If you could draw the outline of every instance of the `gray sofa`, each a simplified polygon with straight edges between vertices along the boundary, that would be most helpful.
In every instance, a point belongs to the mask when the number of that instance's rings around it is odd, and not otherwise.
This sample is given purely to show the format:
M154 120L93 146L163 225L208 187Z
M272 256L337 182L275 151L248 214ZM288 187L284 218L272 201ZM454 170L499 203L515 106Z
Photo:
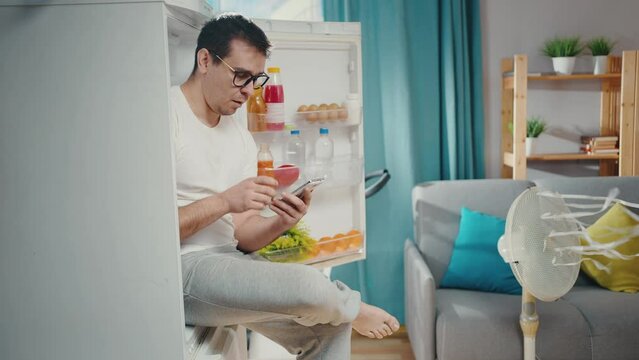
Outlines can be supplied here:
M406 240L404 253L405 271L406 325L413 350L417 360L435 359L444 360L478 359L482 360L521 359L523 352L523 343L518 321L521 307L521 296L455 289L443 289L438 287L449 263L460 220L460 210L462 206L478 211L505 218L511 203L525 189L535 185L565 194L607 195L610 188L617 187L622 191L619 198L639 204L639 177L599 177L595 178L552 178L535 181L521 181L497 179L428 182L417 186L412 191L415 241ZM575 287L561 299L549 303L537 301L537 309L540 319L540 327L537 334L536 353L540 360L559 359L639 359L639 295L613 292L600 287L581 274Z

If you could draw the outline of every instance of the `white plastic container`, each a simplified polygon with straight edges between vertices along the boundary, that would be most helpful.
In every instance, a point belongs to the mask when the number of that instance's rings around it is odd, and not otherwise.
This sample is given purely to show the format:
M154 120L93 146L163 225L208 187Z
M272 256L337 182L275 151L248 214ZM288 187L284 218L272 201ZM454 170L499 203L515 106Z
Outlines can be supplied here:
M348 113L348 123L353 124L359 124L361 120L361 103L359 94L355 93L351 93L347 95L347 99L345 103L346 109Z

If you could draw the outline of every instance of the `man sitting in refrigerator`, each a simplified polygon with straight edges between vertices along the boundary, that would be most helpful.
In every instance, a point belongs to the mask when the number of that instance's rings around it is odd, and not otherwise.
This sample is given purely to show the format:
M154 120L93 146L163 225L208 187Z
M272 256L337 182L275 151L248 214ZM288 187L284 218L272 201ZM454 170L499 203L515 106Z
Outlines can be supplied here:
M214 326L240 324L273 340L301 359L346 359L350 357L351 328L370 338L382 338L399 329L399 322L384 310L361 302L359 294L338 281L332 282L316 269L304 265L273 263L256 259L250 253L267 245L298 222L306 213L311 201L311 191L307 190L299 197L285 193L275 198L276 179L256 175L257 150L252 135L232 116L255 90L269 81L263 71L270 44L264 32L249 20L239 15L222 15L206 23L198 37L194 68L189 78L181 86L171 88L171 98L180 236L186 322L191 325ZM258 213L267 206L278 216L264 218Z

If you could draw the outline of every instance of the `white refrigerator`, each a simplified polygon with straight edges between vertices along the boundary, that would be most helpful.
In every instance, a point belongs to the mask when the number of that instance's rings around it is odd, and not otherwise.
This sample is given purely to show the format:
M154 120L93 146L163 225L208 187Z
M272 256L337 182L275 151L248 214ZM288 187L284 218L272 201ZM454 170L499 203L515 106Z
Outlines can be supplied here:
M214 14L204 0L6 0L0 6L0 72L2 83L0 90L0 194L2 201L0 216L0 271L2 335L0 339L0 358L13 359L176 359L190 356L185 343L177 216L169 117L169 87L181 83L192 69L196 38L202 24ZM364 259L366 254L365 190L362 101L362 71L359 23L317 23L255 20L274 45L267 66L280 66L284 86L287 121L300 130L307 146L306 163L313 164L313 145L321 127L327 127L334 144L334 159L329 180L316 189L310 211L304 219L314 238L326 242L302 262L323 268ZM350 93L359 99L359 111L353 111L347 119L309 122L295 112L301 104L343 103ZM288 132L253 133L257 143L269 143L277 164L283 162L283 144L287 141ZM238 119L245 122L246 112L239 112Z

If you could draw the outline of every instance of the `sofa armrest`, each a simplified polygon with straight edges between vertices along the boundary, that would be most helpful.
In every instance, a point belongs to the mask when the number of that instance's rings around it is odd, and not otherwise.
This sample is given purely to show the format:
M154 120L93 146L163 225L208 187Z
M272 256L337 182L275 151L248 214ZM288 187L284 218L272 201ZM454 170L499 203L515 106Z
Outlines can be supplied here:
M405 299L406 315L406 326L411 344L416 360L434 360L436 357L435 338L435 319L436 314L435 291L435 282L431 272L418 249L410 238L405 241L404 254Z

